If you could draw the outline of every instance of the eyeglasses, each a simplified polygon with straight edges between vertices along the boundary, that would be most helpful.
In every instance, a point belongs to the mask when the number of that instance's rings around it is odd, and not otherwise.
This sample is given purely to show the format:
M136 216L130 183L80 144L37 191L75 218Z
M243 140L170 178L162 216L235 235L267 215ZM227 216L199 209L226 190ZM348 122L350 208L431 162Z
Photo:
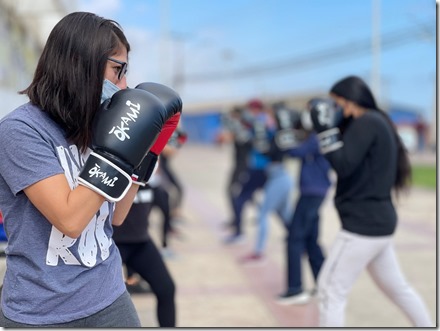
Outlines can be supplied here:
M128 70L128 63L126 62L120 61L109 57L108 60L116 63L121 65L118 72L118 80L121 80L126 74Z

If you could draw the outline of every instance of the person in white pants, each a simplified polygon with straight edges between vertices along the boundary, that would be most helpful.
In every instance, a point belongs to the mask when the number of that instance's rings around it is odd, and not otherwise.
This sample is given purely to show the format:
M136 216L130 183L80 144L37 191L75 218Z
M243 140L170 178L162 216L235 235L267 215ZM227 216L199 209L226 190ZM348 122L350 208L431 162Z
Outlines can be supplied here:
M361 272L366 269L379 288L399 307L416 327L424 327L433 326L424 304L420 297L407 282L400 269L392 242L392 236L374 237L360 235L341 230L338 234L319 276L319 292L320 326L339 327L344 325L345 313L344 314L348 294Z
M308 105L314 128L317 132L321 150L336 173L337 181L334 202L342 224L342 228L325 260L318 277L319 325L326 327L344 327L347 297L353 285L363 270L367 270L381 290L398 306L416 327L432 327L433 323L422 300L406 281L400 270L391 241L397 227L397 215L393 202L392 193L398 193L410 187L411 167L406 150L389 116L378 107L371 91L361 78L354 76L349 76L337 82L330 90L330 98L315 98L309 101Z

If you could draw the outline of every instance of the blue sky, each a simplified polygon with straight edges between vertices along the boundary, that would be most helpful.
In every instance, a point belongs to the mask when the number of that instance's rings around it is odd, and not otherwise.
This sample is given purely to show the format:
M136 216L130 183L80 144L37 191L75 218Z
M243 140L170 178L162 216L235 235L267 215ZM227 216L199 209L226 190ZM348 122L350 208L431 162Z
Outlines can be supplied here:
M333 83L344 76L354 74L363 77L372 87L381 106L387 108L391 104L414 108L428 119L432 118L436 89L436 3L431 0L203 0L79 0L79 9L94 12L105 17L114 19L121 24L132 46L130 57L129 83L133 85L143 81L154 81L174 86L181 94L185 103L189 104L232 99L245 100L251 97L309 93L322 93L328 91ZM381 45L379 56L372 57L373 3L379 4L380 19L375 26L379 26ZM379 84L373 84L373 72L380 72ZM183 77L183 83L174 84L179 75Z

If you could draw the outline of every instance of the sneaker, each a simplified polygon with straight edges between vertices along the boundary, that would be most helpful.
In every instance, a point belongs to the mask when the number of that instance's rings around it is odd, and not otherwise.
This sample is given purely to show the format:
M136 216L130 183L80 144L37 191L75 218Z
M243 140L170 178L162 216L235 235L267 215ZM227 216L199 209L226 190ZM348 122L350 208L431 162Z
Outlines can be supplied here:
M185 240L184 236L180 230L178 230L174 227L170 229L168 234L172 237L177 239L181 241L183 241Z
M244 242L245 240L245 239L244 235L240 235L242 234L238 235L232 235L228 237L225 238L223 242L225 243L223 244L229 245L240 244Z
M255 265L263 263L265 260L264 256L260 253L252 253L248 255L243 257L238 261L241 263L247 265Z
M161 252L162 257L165 259L175 259L177 255L176 254L174 251L169 248L165 247L163 247L160 252Z
M235 222L233 221L225 221L225 222L221 224L222 228L227 229L233 229L235 225Z
M281 295L277 297L277 303L281 305L300 305L307 304L311 299L311 295L310 293L306 291L302 291L302 292L295 294L286 293Z

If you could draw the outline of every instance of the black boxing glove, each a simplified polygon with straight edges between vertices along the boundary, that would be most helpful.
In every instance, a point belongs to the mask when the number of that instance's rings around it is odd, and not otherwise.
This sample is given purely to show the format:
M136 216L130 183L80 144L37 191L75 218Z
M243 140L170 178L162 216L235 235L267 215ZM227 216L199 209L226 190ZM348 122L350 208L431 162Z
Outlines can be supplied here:
M131 175L135 167L139 165L156 140L167 118L168 113L162 102L154 95L143 90L131 89L125 89L115 93L112 97L101 104L100 109L95 119L92 143L92 151L80 173L78 179L79 183L93 190L102 195L108 200L114 202L121 200L125 195L132 184Z
M342 147L343 143L340 130L338 126L341 122L343 118L343 110L338 106L334 100L327 98L313 98L308 103L308 108L310 112L312 122L318 138L321 152L323 155L334 151Z
M177 126L179 122L183 106L182 100L176 91L164 85L150 82L142 83L136 86L136 89L147 91L157 97L163 104L166 110L165 124L163 126L156 141L140 164L141 165L134 170L132 176L133 183L144 186L148 181L157 162L158 157L164 148Z
M304 133L301 129L299 131L301 118L300 112L283 106L279 106L274 108L274 113L275 119L277 126L277 130L275 134L275 142L278 149L285 151L293 148L297 146L304 138Z

